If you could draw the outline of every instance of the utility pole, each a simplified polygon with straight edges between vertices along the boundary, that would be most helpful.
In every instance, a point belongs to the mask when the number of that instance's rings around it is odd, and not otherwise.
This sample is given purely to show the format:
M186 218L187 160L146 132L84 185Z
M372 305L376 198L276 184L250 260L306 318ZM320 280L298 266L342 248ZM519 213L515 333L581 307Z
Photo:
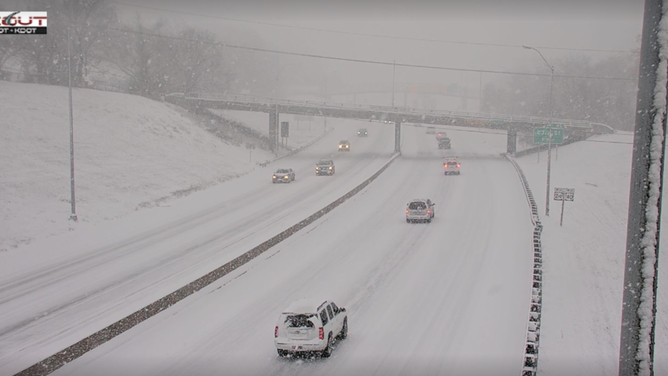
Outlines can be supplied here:
M67 34L68 67L68 76L69 98L69 110L70 132L70 172L71 194L71 212L70 219L76 222L78 219L76 212L75 189L74 148L74 138L73 115L72 86L71 63L70 30L71 26L68 25ZM70 22L71 25L74 22Z
M666 27L661 28L664 4L663 0L645 0L637 100L630 186L625 263L619 361L619 376L653 375L656 315L656 305L661 207L661 192L664 173L666 123L666 52L659 41L659 35L667 33Z

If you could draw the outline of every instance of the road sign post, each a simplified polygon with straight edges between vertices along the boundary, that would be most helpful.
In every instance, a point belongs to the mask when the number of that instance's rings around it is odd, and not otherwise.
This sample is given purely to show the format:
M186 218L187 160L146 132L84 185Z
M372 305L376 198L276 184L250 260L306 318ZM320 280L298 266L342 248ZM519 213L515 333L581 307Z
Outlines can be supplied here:
M249 151L249 163L253 162L252 161L252 149L256 148L255 147L255 145L251 143L246 143L246 147Z
M575 191L574 188L554 188L554 200L559 201L562 203L561 207L561 211L560 226L562 226L563 222L564 205L565 201L574 201L574 195Z

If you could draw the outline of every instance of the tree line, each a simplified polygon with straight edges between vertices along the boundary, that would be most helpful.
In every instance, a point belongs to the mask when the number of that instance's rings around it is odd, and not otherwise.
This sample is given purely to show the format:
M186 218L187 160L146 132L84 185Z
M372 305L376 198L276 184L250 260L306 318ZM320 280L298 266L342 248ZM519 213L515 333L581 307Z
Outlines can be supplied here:
M581 120L606 124L618 130L632 130L634 126L636 101L639 54L620 54L597 60L582 55L573 55L554 60L555 74L552 85L552 96L550 100L550 75L546 67L538 67L535 73L546 74L548 76L512 75L508 80L484 84L481 108L482 112L515 115L534 116ZM550 117L550 105L553 111Z
M72 84L76 87L94 87L98 85L109 85L119 90L154 98L167 94L188 92L196 90L241 91L262 85L262 78L270 63L264 59L259 59L250 51L237 51L225 50L223 43L210 31L189 27L175 27L170 21L163 19L146 23L138 13L132 22L121 23L115 4L107 0L30 0L21 5L25 10L48 11L48 35L23 35L0 38L0 78L17 80L23 82L57 85L68 85L68 46L71 66Z

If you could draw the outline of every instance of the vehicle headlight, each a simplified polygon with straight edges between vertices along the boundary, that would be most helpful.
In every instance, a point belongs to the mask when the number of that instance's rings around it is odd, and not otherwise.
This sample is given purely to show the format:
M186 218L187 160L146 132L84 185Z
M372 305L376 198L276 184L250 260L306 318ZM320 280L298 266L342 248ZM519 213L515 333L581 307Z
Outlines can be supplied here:
M271 178L276 179L277 179L277 177L275 175Z
M332 168L330 165L329 169L331 170Z
M287 179L290 177L287 175L285 175L284 178Z

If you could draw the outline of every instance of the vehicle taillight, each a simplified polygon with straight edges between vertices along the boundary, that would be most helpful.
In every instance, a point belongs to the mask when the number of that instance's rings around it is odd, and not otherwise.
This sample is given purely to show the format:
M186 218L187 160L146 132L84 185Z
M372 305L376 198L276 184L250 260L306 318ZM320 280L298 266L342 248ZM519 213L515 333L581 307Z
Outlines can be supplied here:
M444 168L448 168L448 165L446 164L444 164Z
M460 166L460 164L457 164L458 169Z
M431 211L429 210L427 210L427 214L431 214Z
M277 325L275 328L275 332L274 334L276 339L278 336L278 332L279 328Z
M406 210L406 214L409 214L409 210L407 208Z
M324 331L323 327L320 327L319 330L319 339L324 339Z

